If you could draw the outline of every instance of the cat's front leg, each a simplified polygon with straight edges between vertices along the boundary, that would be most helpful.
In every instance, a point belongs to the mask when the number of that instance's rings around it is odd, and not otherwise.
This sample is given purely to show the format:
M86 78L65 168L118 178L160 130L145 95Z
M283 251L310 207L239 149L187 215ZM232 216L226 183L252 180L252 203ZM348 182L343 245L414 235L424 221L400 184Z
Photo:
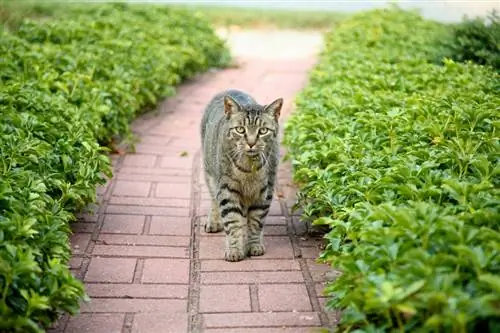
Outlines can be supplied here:
M268 214L273 196L273 184L270 182L267 187L260 192L264 194L256 203L248 207L248 254L251 256L262 256L265 252L265 248L263 240L263 229L264 221Z
M232 188L226 184L222 186L217 196L221 221L223 225L226 236L225 259L228 261L239 261L244 259L246 255L247 233L247 220L246 215L240 202L240 197L237 190Z

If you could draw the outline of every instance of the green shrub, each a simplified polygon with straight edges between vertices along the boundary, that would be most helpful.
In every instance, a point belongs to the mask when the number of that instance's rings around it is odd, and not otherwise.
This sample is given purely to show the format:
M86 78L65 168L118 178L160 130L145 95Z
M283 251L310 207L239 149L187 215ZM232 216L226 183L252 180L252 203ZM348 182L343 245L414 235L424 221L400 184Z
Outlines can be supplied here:
M500 328L500 149L499 141L500 111L500 77L489 68L473 64L460 64L446 59L442 67L433 63L445 48L451 30L446 26L424 20L414 13L394 9L372 11L356 15L342 23L326 36L326 46L315 69L311 72L309 84L297 98L297 110L285 126L285 140L294 169L294 177L300 188L299 201L304 207L304 217L332 228L325 236L329 243L320 257L343 274L327 286L326 293L331 296L327 306L345 311L338 330L344 332L498 332Z
M0 188L0 332L42 332L63 312L78 312L80 301L86 299L83 284L71 274L68 267L70 223L75 213L96 199L95 188L111 175L110 161L99 143L108 144L115 135L128 135L130 121L147 106L154 105L160 98L174 94L174 86L183 79L214 66L224 65L229 59L228 51L204 20L179 10L118 5L100 5L87 8L69 9L64 15L37 21L25 19L11 32L4 30L0 35Z
M454 27L453 39L451 41L451 58L458 61L471 61L483 65L488 65L500 71L500 17L495 10L485 18L466 19Z

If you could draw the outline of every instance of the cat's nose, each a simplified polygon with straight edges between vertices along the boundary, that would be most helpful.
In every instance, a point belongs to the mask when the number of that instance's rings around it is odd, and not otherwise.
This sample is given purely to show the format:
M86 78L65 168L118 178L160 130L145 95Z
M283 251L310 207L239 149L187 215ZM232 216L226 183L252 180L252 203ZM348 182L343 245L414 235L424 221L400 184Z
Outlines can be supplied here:
M253 148L255 145L255 143L247 143L247 144L249 148Z

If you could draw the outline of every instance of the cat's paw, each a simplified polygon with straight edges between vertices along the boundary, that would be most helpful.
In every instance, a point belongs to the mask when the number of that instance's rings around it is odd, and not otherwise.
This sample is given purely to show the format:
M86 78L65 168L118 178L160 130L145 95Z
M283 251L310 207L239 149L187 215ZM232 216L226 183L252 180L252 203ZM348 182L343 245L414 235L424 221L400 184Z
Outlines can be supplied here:
M217 223L211 222L213 223L209 223L205 224L205 225L204 229L206 233L215 233L219 232L223 230L223 226L221 223Z
M226 261L235 262L243 260L245 257L245 253L241 249L235 248L230 248L225 250L225 259Z
M251 256L261 256L265 253L265 249L264 245L260 244L256 243L258 244L251 244L249 247L248 254Z

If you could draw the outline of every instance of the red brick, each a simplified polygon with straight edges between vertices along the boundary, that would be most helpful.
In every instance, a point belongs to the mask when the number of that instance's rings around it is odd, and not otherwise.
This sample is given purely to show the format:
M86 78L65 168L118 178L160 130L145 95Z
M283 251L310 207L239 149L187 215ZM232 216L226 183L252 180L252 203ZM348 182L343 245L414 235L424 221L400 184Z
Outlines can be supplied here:
M164 136L152 135L145 134L140 137L140 143L143 144L150 144L162 146L168 146L171 141L171 138L167 136L168 137ZM170 102L170 99L166 100Z
M99 195L104 195L106 191L108 186L109 186L109 181L107 184L103 185L97 186L96 190L96 194Z
M170 156L176 156L177 154L181 154L184 150L188 151L190 150L194 152L196 150L195 147L186 147L183 149L180 147L173 147L169 145L166 146L150 144L145 144L141 143L136 145L136 153L147 154L163 155ZM183 126L182 128L178 128L178 130L183 131L187 129L192 137L195 127L191 126ZM156 134L164 132L167 128L160 128L157 126L151 130L151 134ZM181 132L177 132L177 134L182 135Z
M144 225L145 220L145 216L137 215L111 215L109 214L105 216L104 221L101 232L106 233L115 233L134 234L138 234L142 232Z
M281 206L279 202L280 201L274 200L271 204L268 215L271 216L282 216Z
M287 223L286 218L282 216L276 216L268 215L265 220L265 224L264 229L265 229L267 225L286 225Z
M132 282L136 265L136 260L128 258L103 258L95 257L91 259L84 281L93 282Z
M303 258L306 258L315 259L319 257L321 251L319 249L312 247L301 247L300 250Z
M262 259L283 258L294 258L293 249L290 241L288 237L276 237L264 237L264 243L266 247L266 252L262 258ZM222 259L224 256L225 236L220 233L221 237L201 237L200 242L200 259Z
M115 186L113 190L113 196L123 196L144 197L148 197L151 184L148 182L133 181L117 180Z
M79 269L81 266L83 258L79 257L72 257L69 262L69 265L71 269Z
M232 284L255 283L279 283L300 282L304 282L302 272L298 271L278 271L274 272L201 272L201 284Z
M248 285L203 285L200 290L200 313L209 312L209 313L218 312L240 312L251 311L250 298L250 291Z
M229 316L223 313L209 314L203 314L203 323L206 328L242 327L285 327L304 326L308 327L321 325L321 324L318 314L314 312L281 312L265 313L262 312L258 313L234 313Z
M222 259L214 260L201 260L201 271L213 271L217 272L226 271L253 271L251 272L260 271L287 271L300 270L300 266L298 261L291 259L265 259L253 257L249 257L242 261L236 262L229 262Z
M121 235L105 234L101 234L98 239L106 245L148 245L157 246L180 247L188 247L190 243L190 238L185 236L164 236L142 235Z
M188 333L187 314L185 313L172 313L172 310L164 313L141 313L135 315L131 333L146 333L161 332L184 333Z
M171 198L190 198L191 184L187 183L158 183L156 189L156 197Z
M177 207L190 208L190 199L165 198L148 198L126 197L111 197L109 202L112 204L125 205L135 205L148 206L171 207Z
M153 216L151 222L149 234L154 235L191 235L191 219L188 217L157 216L156 216Z
M191 176L192 171L185 169L168 169L157 167L146 168L132 167L122 167L119 171L118 175L131 174L143 175L148 176L172 176L177 177L176 183L184 181L189 181Z
M174 312L182 313L187 311L187 300L173 299L141 299L119 298L93 298L90 303L85 303L81 305L81 313L117 313L134 312L138 313L153 312L171 313Z
M90 297L124 298L166 298L187 299L188 295L188 285L180 285L142 284L114 283L107 284L99 283L86 283L86 291Z
M269 235L274 236L287 236L288 234L288 232L286 226L276 225L268 225L264 227L264 234L265 236Z
M107 245L95 245L93 253L95 255L111 256L134 257L155 257L178 258L187 258L189 255L187 248L177 247L155 246L149 246Z
M330 281L334 280L339 274L339 273L334 270L329 265L325 264L316 263L314 260L308 259L307 264L313 280L317 282Z
M312 311L308 293L304 284L274 284L270 285L262 284L258 286L259 303L261 311Z
M207 333L263 333L263 329L265 329L265 333L325 333L326 331L320 328L316 327L274 327L276 328L269 327L264 328L220 328L206 329L202 332Z
M325 297L324 291L327 286L325 282L318 282L320 283L316 283L315 288L316 292L316 296L319 297Z
M128 154L130 155L126 155L123 164L123 166L136 167L142 167L144 168L153 167L158 156L154 155L145 155L141 154L133 155Z
M144 265L142 280L143 283L189 283L190 264L189 260L175 259L146 259Z
M91 234L84 234L78 233L80 234L73 234L71 237L71 242L72 254L74 255L83 254L86 250L90 242L91 238Z
M177 175L165 175L147 174L125 173L119 172L121 173L116 174L116 179L121 180L133 181L156 182L164 182L168 183L173 182L180 183L184 182L186 184L190 182L191 178L189 175L183 175L185 174Z
M80 314L80 315L70 318L67 326L65 331L69 333L121 333L122 331L124 320L124 314Z
M106 209L106 213L111 214L119 214L146 215L168 216L183 217L189 217L189 208L167 207L144 206L122 205L108 205Z
M192 156L194 155L190 155L187 152L187 156L182 156L180 155L184 152L182 151L177 154L173 154L170 156L163 156L161 157L160 166L163 168L186 169L191 169L193 165L193 161Z

